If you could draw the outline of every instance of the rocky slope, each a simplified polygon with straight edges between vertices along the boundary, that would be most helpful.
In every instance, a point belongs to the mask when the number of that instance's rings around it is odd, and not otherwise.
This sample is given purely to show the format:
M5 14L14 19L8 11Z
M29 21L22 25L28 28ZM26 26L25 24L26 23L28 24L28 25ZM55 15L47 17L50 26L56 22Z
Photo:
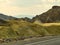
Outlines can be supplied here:
M60 6L54 6L46 12L40 15L36 15L35 18L34 16L32 20L34 21L38 20L42 22L43 23L49 23L56 22L60 22Z

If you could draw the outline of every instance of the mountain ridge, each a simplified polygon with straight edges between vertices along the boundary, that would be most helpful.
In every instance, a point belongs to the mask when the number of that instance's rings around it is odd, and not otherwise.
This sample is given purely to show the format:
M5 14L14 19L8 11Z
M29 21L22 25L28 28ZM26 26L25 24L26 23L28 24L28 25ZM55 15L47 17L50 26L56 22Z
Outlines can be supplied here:
M31 19L25 16L24 18L18 18L11 16L7 16L3 14L0 14L0 19L6 20L10 19L8 20L15 19L20 20L18 19L30 22L35 22L36 20L41 22L39 23L51 23L56 22L60 22L60 6L54 6L46 12L43 13L39 15L37 15ZM3 15L4 15L4 16L3 17Z
M54 6L46 12L39 15L35 15L37 16L33 17L33 20L36 19L40 20L42 23L51 23L56 22L60 22L60 6Z

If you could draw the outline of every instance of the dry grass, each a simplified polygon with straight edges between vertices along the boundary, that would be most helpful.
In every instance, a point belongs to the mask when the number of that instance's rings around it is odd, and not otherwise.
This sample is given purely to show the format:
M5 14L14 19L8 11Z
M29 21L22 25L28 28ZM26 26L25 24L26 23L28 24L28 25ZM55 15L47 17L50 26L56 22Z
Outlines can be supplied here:
M55 25L59 26L60 24L60 23L34 23L42 26L50 26Z

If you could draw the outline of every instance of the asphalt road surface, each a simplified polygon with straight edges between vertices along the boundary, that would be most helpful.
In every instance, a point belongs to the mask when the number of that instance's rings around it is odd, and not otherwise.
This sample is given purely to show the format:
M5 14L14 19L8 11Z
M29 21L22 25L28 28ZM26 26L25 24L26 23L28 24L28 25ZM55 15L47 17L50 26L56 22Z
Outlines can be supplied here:
M27 45L60 45L60 37L58 38L50 39L48 40L35 42L34 43L24 44Z
M1 45L60 45L60 36L56 37L52 37L48 38L48 37L37 39L33 41L33 40L29 42L30 41L24 42L26 41L20 41L7 43L0 44Z

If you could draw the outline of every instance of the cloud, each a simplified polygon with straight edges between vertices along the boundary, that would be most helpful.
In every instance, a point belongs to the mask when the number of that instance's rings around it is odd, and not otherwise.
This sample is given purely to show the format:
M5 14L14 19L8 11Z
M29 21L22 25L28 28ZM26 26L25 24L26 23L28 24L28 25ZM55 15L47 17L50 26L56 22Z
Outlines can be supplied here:
M14 0L14 1L13 0L11 4L16 6L22 6L23 7L33 6L33 5L40 4L41 3L41 0ZM14 2L14 3L13 3Z
M14 15L12 16L16 15L20 15L18 14L23 15L35 15L40 14L46 11L52 7L54 5L60 5L60 0L0 0L0 13L3 13L9 15Z

